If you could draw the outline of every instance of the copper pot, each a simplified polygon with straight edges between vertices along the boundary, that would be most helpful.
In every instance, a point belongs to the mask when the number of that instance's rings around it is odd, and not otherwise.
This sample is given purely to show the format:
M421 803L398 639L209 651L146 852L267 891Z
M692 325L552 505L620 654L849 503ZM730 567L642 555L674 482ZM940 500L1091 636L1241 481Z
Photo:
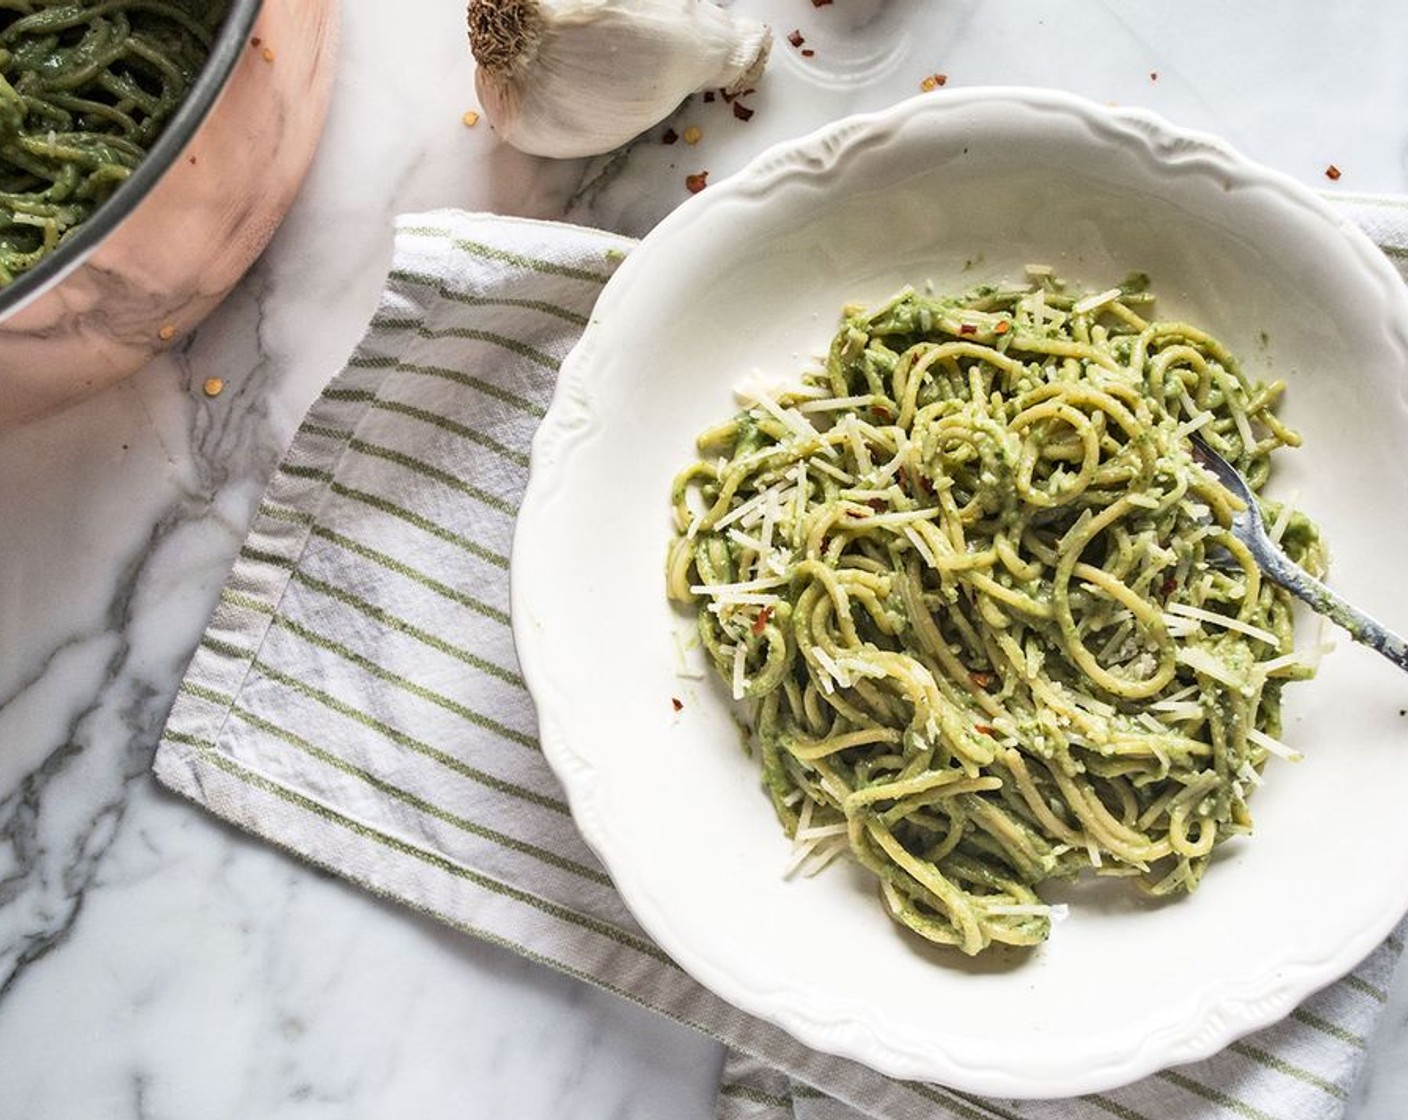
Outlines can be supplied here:
M130 375L196 325L230 290L259 255L288 210L311 161L330 98L337 40L337 0L234 0L206 66L180 109L135 173L51 256L0 291L0 428L51 412Z

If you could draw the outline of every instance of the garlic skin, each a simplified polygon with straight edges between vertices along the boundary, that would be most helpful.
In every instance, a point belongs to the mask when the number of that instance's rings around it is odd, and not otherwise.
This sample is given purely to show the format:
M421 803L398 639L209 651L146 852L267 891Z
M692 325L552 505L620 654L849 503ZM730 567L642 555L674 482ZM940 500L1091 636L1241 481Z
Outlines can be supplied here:
M613 150L667 117L689 93L714 87L737 93L758 79L771 47L771 30L761 23L735 16L707 0L473 0L467 9L471 48L477 62L475 88L486 116L504 141L529 154L561 158L592 156Z

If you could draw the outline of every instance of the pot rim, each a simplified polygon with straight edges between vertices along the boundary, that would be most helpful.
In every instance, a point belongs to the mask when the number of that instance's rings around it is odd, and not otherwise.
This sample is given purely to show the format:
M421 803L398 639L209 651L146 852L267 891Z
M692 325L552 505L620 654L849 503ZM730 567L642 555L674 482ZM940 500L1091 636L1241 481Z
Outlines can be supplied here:
M176 160L208 116L223 91L241 55L265 0L229 0L229 9L204 66L164 130L130 176L65 241L39 263L0 289L0 322L51 289L77 268L137 207Z

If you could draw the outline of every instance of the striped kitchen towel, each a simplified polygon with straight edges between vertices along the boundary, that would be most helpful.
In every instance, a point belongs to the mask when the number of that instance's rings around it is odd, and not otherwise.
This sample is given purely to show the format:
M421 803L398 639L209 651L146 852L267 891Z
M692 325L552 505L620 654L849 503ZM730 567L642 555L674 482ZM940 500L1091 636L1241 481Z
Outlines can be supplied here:
M535 740L535 713L515 662L508 612L509 548L533 434L551 395L557 369L584 326L599 291L632 243L621 237L565 225L438 211L401 219L387 288L366 337L311 410L270 484L178 694L154 763L160 780L228 820L382 895L704 1030L731 1048L717 1108L721 1118L950 1118L954 1120L1210 1120L1221 1117L1327 1120L1342 1112L1403 942L1393 937L1346 979L1314 997L1282 1023L1236 1043L1210 1060L1076 1101L990 1101L928 1085L893 1081L857 1064L810 1051L778 1029L743 1014L696 984L642 933L573 826L564 797ZM1359 199L1356 211L1403 264L1408 210Z

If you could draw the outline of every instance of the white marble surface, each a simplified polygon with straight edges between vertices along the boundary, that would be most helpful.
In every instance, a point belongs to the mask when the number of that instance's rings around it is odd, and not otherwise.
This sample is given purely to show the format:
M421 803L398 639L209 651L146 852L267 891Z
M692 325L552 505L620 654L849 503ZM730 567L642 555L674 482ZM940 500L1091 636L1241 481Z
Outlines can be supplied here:
M485 124L467 130L460 115L475 104L459 3L448 0L345 0L343 52L326 137L296 208L252 274L192 338L128 382L70 411L0 437L0 1118L47 1118L598 1117L710 1117L721 1056L716 1044L589 988L382 903L250 840L155 787L147 767L164 714L266 478L309 402L355 344L382 283L394 213L449 205L578 220L640 234L685 196L684 175L706 169L717 180L770 142L913 93L926 73L943 72L951 85L1036 84L1148 108L1212 133L1315 188L1408 192L1408 10L1399 0L1284 0L1034 3L1029 0L840 0L819 10L808 0L735 0L779 28L777 53L743 123L721 104L689 103L676 122L704 129L697 147L648 139L613 160L553 165L501 149ZM1398 1120L1408 1113L1408 969L1402 970L1349 1113L1350 1120ZM784 37L797 27L818 55L804 62ZM212 375L226 380L224 393L207 399L200 387ZM1323 175L1331 162L1344 171L1337 185Z

